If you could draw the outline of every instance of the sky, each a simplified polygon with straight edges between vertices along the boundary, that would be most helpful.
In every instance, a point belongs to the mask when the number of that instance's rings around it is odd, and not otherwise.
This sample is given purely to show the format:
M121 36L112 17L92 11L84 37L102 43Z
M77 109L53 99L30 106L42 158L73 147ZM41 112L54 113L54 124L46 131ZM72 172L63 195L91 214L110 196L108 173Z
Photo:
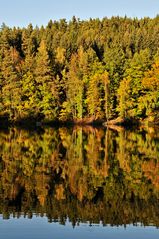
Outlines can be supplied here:
M46 26L50 19L54 20L58 20L64 18L68 21L74 16L83 20L91 18L99 18L115 16L126 16L134 18L135 17L141 18L146 16L151 17L155 17L159 12L159 0L0 0L0 27L4 22L7 26L11 27L15 26L24 27L28 26L31 22L34 26L38 25L39 27L42 25Z

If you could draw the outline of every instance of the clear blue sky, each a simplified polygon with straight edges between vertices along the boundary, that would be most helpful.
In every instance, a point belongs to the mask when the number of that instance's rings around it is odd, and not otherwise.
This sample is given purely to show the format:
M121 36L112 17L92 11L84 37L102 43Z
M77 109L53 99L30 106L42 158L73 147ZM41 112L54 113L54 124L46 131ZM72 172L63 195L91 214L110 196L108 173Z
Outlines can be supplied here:
M40 26L42 25L46 25L50 19L57 20L64 18L70 20L73 15L81 19L98 18L109 17L118 15L122 16L126 15L130 17L138 17L140 18L145 16L154 17L159 13L159 0L0 0L0 26L3 22L10 26L19 26L21 27L26 26L30 23Z

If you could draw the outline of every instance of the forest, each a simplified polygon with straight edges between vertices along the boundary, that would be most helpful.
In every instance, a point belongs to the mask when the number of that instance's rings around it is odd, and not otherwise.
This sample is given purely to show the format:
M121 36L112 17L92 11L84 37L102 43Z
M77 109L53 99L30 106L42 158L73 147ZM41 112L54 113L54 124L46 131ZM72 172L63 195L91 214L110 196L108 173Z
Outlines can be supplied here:
M159 16L152 18L133 19L126 17L117 17L98 19L81 20L73 16L68 22L64 19L57 21L50 20L46 26L34 27L30 24L25 28L15 27L11 28L2 23L0 31L0 117L1 121L14 122L19 122L27 120L47 122L102 122L111 120L120 117L132 121L154 123L159 123Z

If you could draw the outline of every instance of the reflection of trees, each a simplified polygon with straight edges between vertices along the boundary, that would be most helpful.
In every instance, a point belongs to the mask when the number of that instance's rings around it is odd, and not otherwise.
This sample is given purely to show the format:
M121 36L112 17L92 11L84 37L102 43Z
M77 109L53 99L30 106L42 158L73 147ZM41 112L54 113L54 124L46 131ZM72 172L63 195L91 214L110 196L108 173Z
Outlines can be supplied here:
M0 211L6 219L13 213L17 218L22 214L32 217L32 214L42 215L46 214L49 221L58 220L63 224L68 216L74 225L79 221L88 221L97 223L102 220L103 224L109 224L116 225L140 222L147 224L152 223L159 227L159 145L158 147L159 134L155 131L150 133L140 130L137 132L132 132L121 130L117 132L110 130L77 127L73 129L62 128L56 129L45 129L45 131L40 133L23 131L15 129L0 134L0 179Z

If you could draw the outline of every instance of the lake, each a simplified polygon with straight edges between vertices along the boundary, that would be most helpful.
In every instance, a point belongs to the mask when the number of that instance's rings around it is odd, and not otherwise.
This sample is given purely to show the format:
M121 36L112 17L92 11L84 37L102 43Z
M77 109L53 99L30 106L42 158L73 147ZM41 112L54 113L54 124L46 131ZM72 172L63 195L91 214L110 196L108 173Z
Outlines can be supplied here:
M133 130L126 130L120 127L115 127L112 129L85 127L80 127L68 128L63 127L59 128L48 128L31 131L12 128L6 131L0 131L0 238L11 239L27 238L40 239L50 238L61 239L72 239L76 238L81 239L87 238L112 239L123 239L132 238L155 239L159 238L159 130L156 128L140 128Z

